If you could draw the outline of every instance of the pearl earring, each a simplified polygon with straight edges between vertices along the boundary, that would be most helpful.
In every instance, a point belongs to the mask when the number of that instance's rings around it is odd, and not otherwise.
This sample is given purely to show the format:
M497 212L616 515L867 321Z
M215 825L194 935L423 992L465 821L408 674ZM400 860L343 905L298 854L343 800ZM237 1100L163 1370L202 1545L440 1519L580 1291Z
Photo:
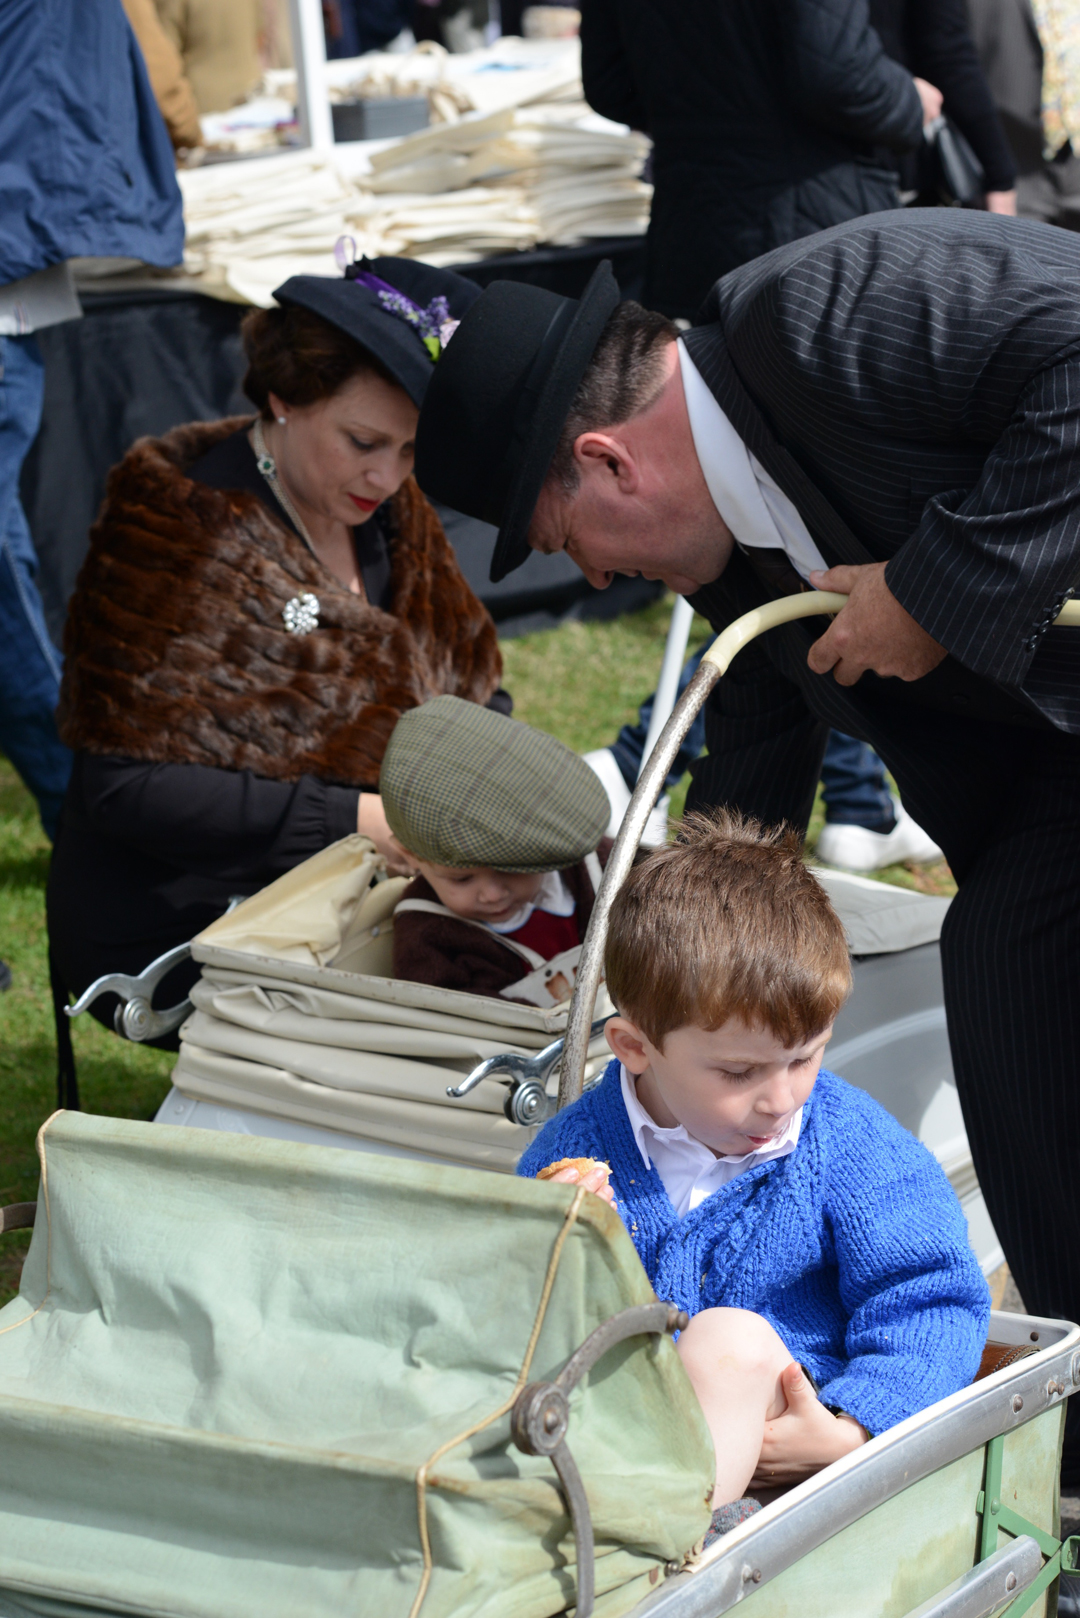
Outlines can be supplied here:
M278 423L283 426L287 424L285 416L279 416L276 418Z

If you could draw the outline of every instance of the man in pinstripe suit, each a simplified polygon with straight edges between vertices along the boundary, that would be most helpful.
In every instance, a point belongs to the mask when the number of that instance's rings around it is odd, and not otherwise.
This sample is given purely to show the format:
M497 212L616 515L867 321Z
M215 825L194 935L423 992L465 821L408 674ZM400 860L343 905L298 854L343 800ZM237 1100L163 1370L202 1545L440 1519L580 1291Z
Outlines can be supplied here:
M599 295L594 277L560 349L551 338L560 318L537 288L486 292L439 364L418 433L417 476L430 493L502 524L493 572L507 572L535 550L566 549L595 585L620 571L663 578L719 628L762 601L812 584L851 595L837 619L791 623L750 645L717 688L707 713L708 755L698 767L688 807L727 803L767 820L807 824L829 727L869 741L894 773L906 808L945 851L960 887L942 933L942 961L954 1064L976 1168L1024 1302L1035 1312L1080 1319L1080 1214L1076 1168L1080 1124L1080 629L1048 629L1080 575L1080 238L1050 227L959 210L872 214L781 248L732 272L715 286L694 329L684 335L633 305L600 307L578 366L566 357ZM1064 1479L1080 1482L1080 1425L1068 1440ZM513 355L530 308L536 303L533 344ZM500 328L500 298L515 314Z

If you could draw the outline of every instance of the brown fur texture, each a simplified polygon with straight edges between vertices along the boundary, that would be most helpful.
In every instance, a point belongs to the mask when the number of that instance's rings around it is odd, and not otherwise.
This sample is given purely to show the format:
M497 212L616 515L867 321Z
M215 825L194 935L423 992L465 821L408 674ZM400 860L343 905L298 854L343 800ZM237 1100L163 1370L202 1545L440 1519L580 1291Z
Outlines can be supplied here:
M375 609L341 585L283 522L278 522L252 492L217 490L190 480L183 470L248 419L234 418L215 423L191 423L157 439L140 439L112 472L67 617L64 675L58 717L62 739L74 749L147 761L198 763L291 783L307 773L331 783L375 787L386 742L401 712L444 692L485 703L499 684L501 663L493 621L464 580L440 523L411 477L393 500L391 610ZM281 613L289 600L308 591L319 598L318 628L303 636L287 632Z

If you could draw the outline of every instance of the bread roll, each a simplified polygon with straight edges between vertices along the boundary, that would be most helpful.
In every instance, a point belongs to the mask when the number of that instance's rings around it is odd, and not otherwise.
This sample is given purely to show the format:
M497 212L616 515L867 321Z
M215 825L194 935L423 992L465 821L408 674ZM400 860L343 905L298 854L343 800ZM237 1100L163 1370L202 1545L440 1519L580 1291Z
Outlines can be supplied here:
M549 1180L562 1170L568 1168L577 1169L582 1179L593 1169L600 1168L604 1173L604 1184L610 1179L610 1165L605 1162L588 1157L577 1158L564 1158L545 1167L535 1176L539 1180Z

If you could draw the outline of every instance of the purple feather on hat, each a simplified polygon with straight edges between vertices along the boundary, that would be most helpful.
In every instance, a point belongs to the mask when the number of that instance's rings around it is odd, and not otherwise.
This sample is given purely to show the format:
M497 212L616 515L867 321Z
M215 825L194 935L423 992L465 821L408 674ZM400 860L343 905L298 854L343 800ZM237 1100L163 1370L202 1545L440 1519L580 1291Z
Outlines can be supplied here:
M436 295L427 306L422 306L365 267L368 262L365 258L359 266L349 261L344 265L346 278L365 287L375 293L382 307L389 313L412 327L426 347L433 363L439 359L441 353L460 323L451 317L448 301L444 295ZM340 263L345 256L337 250L343 246L340 241L334 252Z

